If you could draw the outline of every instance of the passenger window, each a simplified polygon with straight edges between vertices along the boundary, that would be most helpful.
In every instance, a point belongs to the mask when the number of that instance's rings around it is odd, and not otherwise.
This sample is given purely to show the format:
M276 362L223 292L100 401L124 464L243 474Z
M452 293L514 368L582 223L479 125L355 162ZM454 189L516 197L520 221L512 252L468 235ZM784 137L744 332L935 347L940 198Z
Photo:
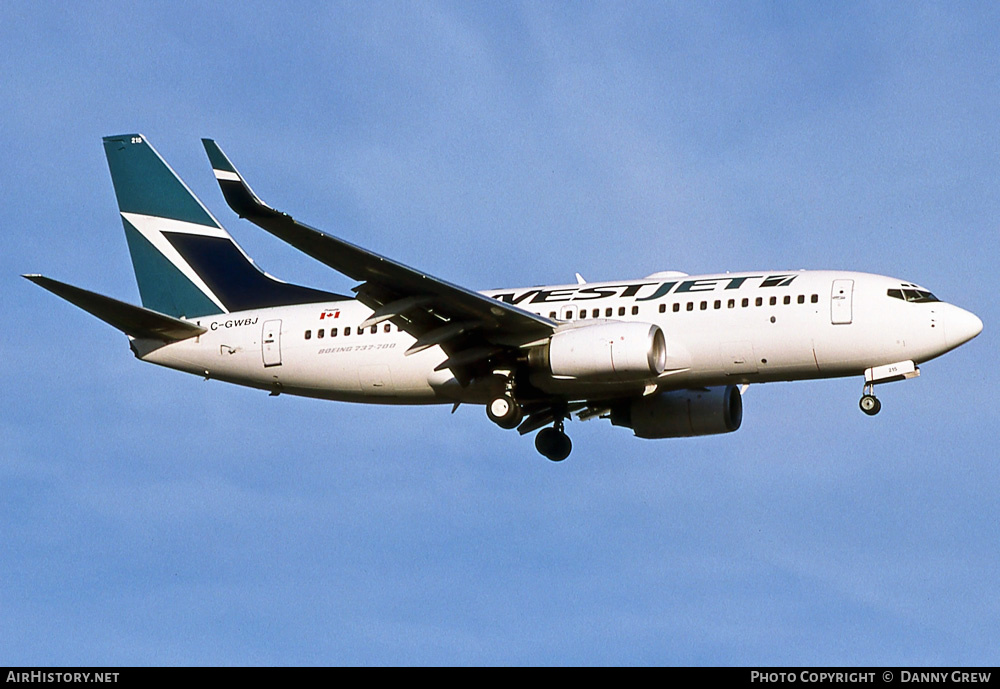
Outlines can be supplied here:
M555 319L557 314L555 313L557 312L553 311L549 313L549 318L554 319Z
M583 319L587 318L587 313L586 309L581 309L579 315L579 319Z
M373 325L372 327L371 325L371 334L376 334L377 332L377 325Z
M733 299L729 299L731 300L728 300L727 306L730 310L731 309L735 307L735 300Z
M619 307L618 311L618 315L620 316L624 316L625 314L625 307Z
M719 300L715 300L714 305L714 309L720 309L721 307L721 301Z
M330 331L330 336L332 337L336 337L338 332L338 329L336 328L331 328Z
M390 324L386 324L384 327L384 333L390 333L391 331L391 326Z
M323 339L324 337L324 333L325 333L324 329L319 329L317 332L317 338L319 339Z
M769 304L773 306L774 304L775 306L777 302L777 298L773 296L772 296L769 301Z
M638 315L639 311L639 307L637 306L633 306L632 309L632 315Z
M706 310L708 305L706 301L702 301L700 304L700 310Z
M818 294L814 294L812 295L811 296L811 303L818 303Z
M606 317L610 318L613 314L613 310L611 307L607 307L605 311L605 317Z
M600 309L596 308L592 310L592 317L597 319L600 315Z
M747 298L743 298L741 304L744 308L749 306L749 299Z
M760 306L762 306L763 302L763 301L762 297L757 297L755 300L755 305L759 307Z
M691 311L693 311L694 306L693 302L687 302L686 306L686 310L690 312Z
M351 327L347 326L349 327L345 327L344 331L344 335L348 337L351 333Z
M798 304L804 304L805 302L805 295L798 295L798 296L797 300Z
M786 295L784 298L783 302L785 305L789 305L791 303L791 299L790 295Z
M308 340L311 339L312 334L311 330L306 330L304 334L304 339Z
M659 313L665 313L666 309L666 305L662 303L659 306Z
M672 308L673 312L679 312L680 310L680 303L674 303Z

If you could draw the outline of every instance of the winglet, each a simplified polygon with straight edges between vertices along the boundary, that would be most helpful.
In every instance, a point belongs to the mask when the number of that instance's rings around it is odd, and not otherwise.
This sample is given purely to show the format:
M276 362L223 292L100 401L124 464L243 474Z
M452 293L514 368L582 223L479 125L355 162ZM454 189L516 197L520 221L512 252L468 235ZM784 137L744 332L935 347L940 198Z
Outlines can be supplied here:
M27 279L73 304L128 335L138 338L158 339L167 342L180 341L206 333L207 329L194 323L130 304L36 274L22 275Z
M265 204L252 190L222 150L214 140L203 137L202 141L216 177L228 205L242 218L265 215L283 215Z

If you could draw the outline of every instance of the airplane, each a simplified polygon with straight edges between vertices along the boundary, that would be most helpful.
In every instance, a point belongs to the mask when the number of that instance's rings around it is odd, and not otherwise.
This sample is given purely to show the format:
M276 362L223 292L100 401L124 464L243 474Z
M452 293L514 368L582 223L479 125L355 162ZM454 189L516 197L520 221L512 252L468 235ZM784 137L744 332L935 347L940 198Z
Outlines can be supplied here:
M571 419L604 418L641 438L658 439L730 433L741 427L745 387L752 384L863 375L862 412L874 416L882 407L874 386L919 376L919 366L978 336L984 324L974 314L941 300L916 283L861 272L774 270L697 275L665 270L639 279L589 283L577 274L576 283L478 291L453 284L305 225L261 201L213 139L202 141L222 194L233 212L356 282L352 297L281 281L260 270L141 133L106 137L103 141L141 299L140 307L35 274L23 276L125 333L137 359L205 377L280 394L374 404L484 405L488 418L501 428L536 433L535 449L551 461L563 461L573 449L564 424Z

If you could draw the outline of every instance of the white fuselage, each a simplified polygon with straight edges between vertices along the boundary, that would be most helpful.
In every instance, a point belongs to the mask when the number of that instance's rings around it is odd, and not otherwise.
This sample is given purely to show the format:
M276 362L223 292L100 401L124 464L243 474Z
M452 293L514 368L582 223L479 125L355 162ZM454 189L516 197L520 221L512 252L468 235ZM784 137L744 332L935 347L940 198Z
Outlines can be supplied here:
M910 283L887 277L854 272L788 271L690 276L665 272L640 280L483 291L487 295L559 322L561 328L574 328L601 321L634 321L658 325L664 333L667 347L666 370L653 380L593 384L534 371L530 380L539 390L571 399L590 399L633 394L655 384L659 390L859 375L869 368L902 361L925 362L961 344L977 334L982 324L970 313L942 301L916 303L888 296L888 291ZM195 319L209 330L199 337L167 345L139 340L132 345L142 360L216 379L278 392L345 401L396 404L484 402L486 393L475 386L461 387L448 369L434 371L448 356L437 346L406 356L415 338L386 322L358 331L358 325L374 313L358 301L348 301L269 308Z

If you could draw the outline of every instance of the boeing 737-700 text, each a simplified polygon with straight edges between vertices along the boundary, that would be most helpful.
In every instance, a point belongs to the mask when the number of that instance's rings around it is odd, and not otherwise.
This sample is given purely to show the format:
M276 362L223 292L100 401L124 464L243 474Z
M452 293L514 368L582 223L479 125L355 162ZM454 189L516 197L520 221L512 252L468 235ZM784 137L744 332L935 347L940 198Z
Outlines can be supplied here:
M874 385L918 376L920 365L976 337L983 325L974 314L940 300L918 284L873 274L832 271L762 271L693 276L669 270L637 280L576 284L476 292L429 275L312 228L263 203L213 140L202 140L226 201L237 214L359 283L351 297L279 281L259 270L141 134L105 137L104 145L143 305L139 307L37 275L24 276L126 333L138 359L210 378L284 394L354 402L390 404L483 404L490 419L502 428L536 433L536 449L549 460L564 460L572 448L563 423L571 417L603 417L645 439L731 433L742 425L742 393L748 384L863 375L862 411L873 416L880 408Z

